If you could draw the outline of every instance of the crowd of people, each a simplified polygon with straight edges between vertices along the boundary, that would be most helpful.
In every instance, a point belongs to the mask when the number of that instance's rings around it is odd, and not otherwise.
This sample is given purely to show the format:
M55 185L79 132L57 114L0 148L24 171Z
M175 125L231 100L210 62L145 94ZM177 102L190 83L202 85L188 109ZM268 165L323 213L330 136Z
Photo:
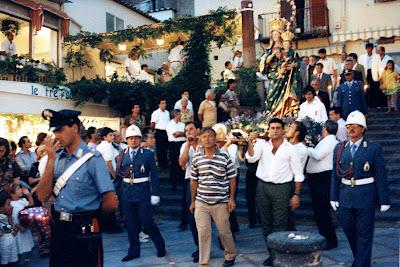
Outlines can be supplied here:
M46 110L41 114L49 123L52 136L40 132L34 146L26 135L16 143L0 138L0 254L1 264L12 266L18 261L28 260L27 253L32 250L36 238L42 258L49 256L52 265L95 266L102 257L100 231L114 233L126 227L130 244L128 253L121 261L129 261L140 257L140 243L152 240L157 250L157 257L164 257L167 253L165 241L153 218L152 206L160 204L160 197L158 170L169 170L170 190L176 191L182 186L180 231L191 229L195 249L192 255L193 261L205 266L210 264L212 221L215 223L225 258L224 266L234 266L236 254L235 235L241 230L235 213L240 164L245 161L247 168L245 176L249 227L253 228L260 223L265 241L270 233L295 229L293 213L300 205L302 183L306 181L309 187L315 221L319 232L327 241L327 250L338 246L331 209L338 211L338 220L348 239L355 259L354 266L370 266L375 206L380 205L381 212L390 208L388 188L382 151L378 144L364 138L368 107L384 106L383 91L388 97L386 103L389 112L397 109L398 75L393 61L385 54L383 46L378 48L378 56L372 53L371 45L367 44L367 54L360 57L361 65L356 54L342 55L343 63L337 64L327 57L324 49L319 50L319 57L302 57L304 80L303 99L296 120L289 125L277 117L269 119L267 134L250 133L247 145L239 145L227 129L226 122L242 113L233 70L241 67L241 52L236 50L233 63L227 62L222 76L226 83L226 91L217 93L212 88L205 92L204 98L196 112L190 99L189 91L184 91L170 113L165 99L160 99L158 108L150 114L143 114L139 103L132 104L132 113L125 117L121 126L121 132L107 127L84 129L76 111L66 110L58 111ZM51 211L51 237L47 236L37 228L20 223L22 210L39 205ZM323 124L321 139L314 148L305 145L306 126L302 122L306 117ZM264 266L271 266L274 258L273 252L269 251L270 256L263 262ZM140 74L129 70L127 65L127 73L132 77ZM180 71L176 65L174 71Z

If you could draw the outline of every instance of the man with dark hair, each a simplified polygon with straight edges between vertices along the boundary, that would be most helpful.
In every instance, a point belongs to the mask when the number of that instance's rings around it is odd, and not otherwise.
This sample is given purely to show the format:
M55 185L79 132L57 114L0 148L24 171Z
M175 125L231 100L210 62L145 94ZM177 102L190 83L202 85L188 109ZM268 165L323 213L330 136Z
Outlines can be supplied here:
M308 147L308 156L310 156L306 169L308 185L309 185L312 202L312 206L315 220L319 229L319 233L327 239L327 249L337 248L337 239L334 226L333 225L330 213L331 208L329 200L330 186L330 182L332 174L333 162L332 163L333 152L337 143L336 136L338 125L334 120L327 120L324 124L322 132L322 139L315 148Z
M239 105L239 97L236 91L237 87L237 81L233 79L229 79L227 82L227 91L225 92L225 96L227 100L230 111L230 117L233 118L239 115L240 108Z
M353 70L358 71L361 73L362 77L362 81L366 84L366 79L365 70L364 66L359 63L358 62L358 55L355 53L350 53L347 58L347 59L351 59L353 62Z
M224 250L225 261L222 267L229 267L234 265L235 259L237 254L234 239L230 228L229 217L229 213L233 211L236 206L233 192L236 192L236 170L234 164L228 154L224 151L216 147L216 133L211 127L203 127L200 132L199 138L203 148L195 154L192 161L190 181L191 197L191 201L190 210L194 215L198 231L199 245L199 265L209 266L211 247L211 218L216 225Z
M260 180L257 186L257 198L258 208L263 229L263 235L266 243L269 234L280 231L285 231L288 229L289 215L288 205L293 210L299 207L300 201L301 184L304 180L303 167L301 160L294 147L284 137L284 123L281 119L273 118L268 123L270 140L257 139L257 135L251 134L249 138L248 146L248 150L246 154L246 159L251 163L259 161L256 174ZM273 256L270 250L270 257L263 262L264 266L272 266ZM295 185L294 194L293 191L293 181Z
M335 61L331 58L327 58L326 56L327 52L325 48L321 48L323 49L319 49L318 54L320 58L318 62L318 63L322 63L324 68L323 67L323 72L327 74L331 77L332 85L335 85L336 83L336 77L338 77L337 68Z
M321 63L316 63L315 66L315 74L312 75L310 83L314 80L318 80L319 86L319 90L323 91L329 93L328 86L332 86L332 83L331 76L325 73L324 72L324 65Z
M307 67L307 71L306 76L307 74L307 84L305 85L310 85L315 68L315 65L319 59L317 55L311 55L309 58L309 63Z
M168 159L167 155L168 151L168 138L166 130L166 126L170 120L170 115L168 110L166 110L167 104L165 99L161 99L159 103L159 108L152 113L151 118L151 127L155 132L156 145L156 149L158 164L160 167L165 169L168 168Z
M139 79L141 81L145 81L149 82L149 83L154 85L154 76L152 77L149 73L149 68L147 64L143 64L141 65L141 69L138 80Z
M13 56L17 54L16 47L16 43L12 40L14 40L14 34L10 31L5 34L7 38L4 40L3 40L1 44L0 55Z
M16 161L20 168L21 172L21 180L27 184L25 185L29 185L29 171L31 167L36 161L36 153L29 150L32 148L32 144L30 140L27 136L23 136L18 140L18 145L21 149L16 155Z
M336 139L340 142L344 142L348 140L348 135L346 126L346 122L342 117L342 109L339 107L331 107L329 111L329 119L332 120L336 121L338 125L338 130L336 134Z
M199 247L198 234L193 214L188 211L190 207L191 203L190 179L191 171L191 167L194 155L196 154L200 145L199 137L199 133L201 128L200 124L196 122L187 122L185 125L185 130L186 142L182 144L180 149L179 164L185 171L185 181L183 193L183 203L181 215L183 216L187 216L190 229L192 233L193 239L196 246L196 251L192 253L193 262L199 262Z
M101 210L108 213L114 211L118 206L118 200L110 176L100 152L90 150L80 137L79 130L81 123L78 117L81 113L73 110L62 110L58 112L46 109L42 113L42 117L49 121L50 129L55 135L55 143L48 137L45 142L48 155L48 160L43 174L36 188L39 200L45 203L54 193L55 197L54 211L52 215L51 230L50 266L101 266L103 257L102 252L102 243L101 234L97 218ZM59 150L61 145L63 149Z
M225 69L223 74L223 78L226 83L229 79L236 79L236 77L232 70L233 68L233 66L231 62L230 61L226 61L225 64Z
M306 101L301 104L297 119L299 121L301 121L307 117L311 118L317 122L325 122L327 119L327 113L326 109L324 105L316 96L316 94L314 88L310 86L307 86L304 90L304 96L306 100Z

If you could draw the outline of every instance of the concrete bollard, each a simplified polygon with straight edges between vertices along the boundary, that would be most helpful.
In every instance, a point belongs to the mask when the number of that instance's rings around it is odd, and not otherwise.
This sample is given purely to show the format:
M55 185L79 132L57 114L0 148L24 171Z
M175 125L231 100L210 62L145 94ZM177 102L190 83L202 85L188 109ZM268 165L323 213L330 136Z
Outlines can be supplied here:
M321 257L323 248L326 246L326 239L321 235L314 233L298 231L286 231L284 232L279 232L273 233L268 236L268 246L272 251L274 258L272 266L277 267L322 267Z

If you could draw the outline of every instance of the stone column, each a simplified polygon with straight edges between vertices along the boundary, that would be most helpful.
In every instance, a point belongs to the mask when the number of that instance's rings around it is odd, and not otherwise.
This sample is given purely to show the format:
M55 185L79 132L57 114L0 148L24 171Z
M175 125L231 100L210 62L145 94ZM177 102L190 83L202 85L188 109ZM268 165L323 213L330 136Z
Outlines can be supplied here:
M251 67L255 66L256 60L255 52L254 29L254 22L253 13L254 13L252 1L241 1L242 24L242 28L243 50L243 67Z

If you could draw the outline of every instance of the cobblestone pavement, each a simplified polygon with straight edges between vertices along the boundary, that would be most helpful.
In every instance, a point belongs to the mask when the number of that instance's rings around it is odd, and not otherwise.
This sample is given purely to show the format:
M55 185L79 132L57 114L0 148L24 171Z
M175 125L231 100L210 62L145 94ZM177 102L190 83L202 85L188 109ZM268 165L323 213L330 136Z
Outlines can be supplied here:
M163 258L156 257L156 250L151 241L142 245L141 253L141 257L126 263L122 263L121 259L126 255L128 247L128 240L126 232L118 234L103 234L105 266L120 266L151 267L172 266L189 267L198 265L192 262L191 254L195 249L190 232L189 230L181 232L177 232L178 221L168 220L159 220L158 222L161 232L165 239L167 247L167 256ZM394 224L389 226L380 225L376 227L374 240L373 255L373 266L380 267L399 267L399 229L398 225ZM237 235L236 243L239 255L237 256L235 266L247 266L252 267L261 266L267 255L265 244L262 237L260 227L249 229L246 224L241 224L241 231ZM339 245L338 248L328 251L324 251L322 259L324 266L351 266L352 258L350 248L342 231L339 227L338 232ZM223 251L219 249L216 232L214 228L213 235L213 240L211 258L211 266L222 266L223 260ZM48 266L48 260L42 260L37 255L37 251L34 251L29 263L23 266L35 267ZM299 224L296 229L306 231L316 231L316 228L312 225Z

